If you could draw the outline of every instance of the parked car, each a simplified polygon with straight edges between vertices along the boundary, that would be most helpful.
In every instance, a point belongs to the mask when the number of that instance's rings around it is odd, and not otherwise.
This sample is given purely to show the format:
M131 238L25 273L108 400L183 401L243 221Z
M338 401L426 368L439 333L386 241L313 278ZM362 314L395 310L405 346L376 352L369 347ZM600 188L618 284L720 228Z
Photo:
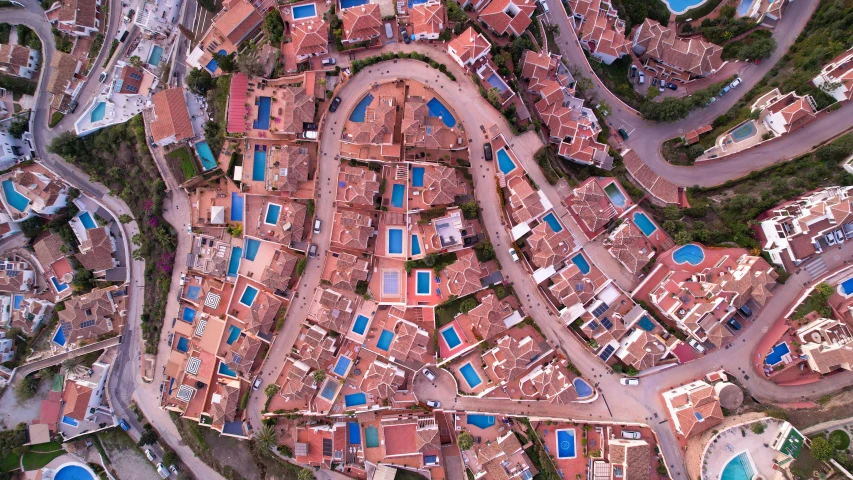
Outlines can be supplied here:
M838 244L844 243L845 239L843 232L840 230L836 230L834 233L836 239Z
M179 286L183 287L185 283L186 278L186 274L182 274L180 278Z
M336 59L332 57L327 57L329 58L324 58L320 63L324 66L329 66L336 65Z
M126 421L125 419L121 419L119 423L120 427L125 431L129 431L130 430L130 426L129 425Z
M426 405L431 408L440 408L441 404L439 401L429 400L427 402L426 400Z
M170 470L173 474L178 475L179 471L179 470L176 465L173 464L169 466L169 472Z
M509 253L514 262L518 262L521 260L520 259L514 248L510 248L509 251Z
M628 132L623 128L619 128L618 131L619 135L621 136L623 140L628 140L629 136Z
M711 97L707 103L706 102L705 107L707 107L711 105L716 102L716 97Z
M330 105L329 111L333 113L336 111L341 102L341 98L337 95L332 101Z
M638 83L639 85L643 85L645 80L645 76L643 72L641 70L639 73Z
M658 77L654 76L656 77L653 77L652 84L653 87L658 85Z
M666 88L668 88L674 91L676 91L678 90L678 86L675 84L671 82L670 82L666 84Z
M105 71L101 73L99 77L99 82L102 83L106 80L107 76L107 72Z
M434 382L436 379L436 377L432 371L425 367L422 371L423 375L431 381Z
M549 8L546 2L544 1L543 1L539 4L541 5L543 10L545 14L549 13Z
M633 378L621 378L619 383L625 386L635 386L639 385L639 378L631 377Z
M736 78L729 86L733 89L740 85L742 82L743 81L739 78Z
M252 385L253 390L258 390L262 383L262 378L259 376L258 376L253 383L253 387Z
M639 431L634 431L624 430L621 432L622 438L631 439L640 439L641 435Z
M168 346L171 347L173 342L174 333L170 333L168 339Z
M836 240L834 235L830 232L825 235L825 240L829 246L832 246L836 244Z
M156 467L159 476L163 479L165 479L169 478L170 474L169 470L161 463L158 463Z
M315 258L317 255L317 248L316 244L311 244L309 250L308 254L310 258Z
M318 234L320 233L321 225L321 220L319 219L315 219L314 223L314 227L313 230L314 234Z
M630 68L631 74L631 78L637 77L636 76L637 72L637 68L636 65L631 65L631 70Z
M399 29L402 41L403 40L406 44L410 43L410 38L406 28L401 26Z
M486 161L492 161L493 157L492 147L490 143L485 143L484 146L484 157Z
M688 344L700 353L704 353L706 351L705 347L695 339L692 338L688 340Z
M727 323L731 329L735 331L739 331L742 327L740 323L736 321L733 317L727 321Z
M386 22L385 25L385 29L386 37L389 39L393 39L393 31L392 27L390 23Z
M154 461L156 457L151 450L152 449L146 448L145 450L145 454L148 459L153 462Z
M69 104L69 113L74 113L74 112L78 106L78 102L75 100Z
M752 316L752 312L750 308L746 305L743 305L739 310L742 315L747 318L751 317Z
M725 86L721 91L718 96L721 97L728 93L731 89L731 87L729 86Z
M659 85L659 89L661 93L665 92L665 82L662 80L661 80Z

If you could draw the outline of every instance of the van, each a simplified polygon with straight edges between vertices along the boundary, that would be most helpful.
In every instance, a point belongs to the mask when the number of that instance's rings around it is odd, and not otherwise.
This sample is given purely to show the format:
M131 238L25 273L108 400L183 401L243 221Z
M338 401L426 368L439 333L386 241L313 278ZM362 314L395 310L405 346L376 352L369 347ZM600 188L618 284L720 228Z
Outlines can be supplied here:
M316 244L311 244L309 249L308 256L311 258L316 258L317 254L317 248Z
M319 234L320 232L321 224L321 220L319 219L315 219L314 223L314 227L313 230L314 234Z
M331 66L336 64L336 59L331 57L327 57L329 58L324 58L321 62L323 66Z
M157 463L157 471L159 475L162 479L165 479L169 478L170 474L169 470L161 463Z

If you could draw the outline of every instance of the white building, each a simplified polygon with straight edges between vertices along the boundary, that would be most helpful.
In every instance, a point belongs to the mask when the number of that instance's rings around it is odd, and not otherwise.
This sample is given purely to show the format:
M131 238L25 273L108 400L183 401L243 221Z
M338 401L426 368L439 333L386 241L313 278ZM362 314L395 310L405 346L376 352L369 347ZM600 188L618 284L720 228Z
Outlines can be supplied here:
M853 47L851 49L842 54L824 67L819 75L812 80L813 84L840 102L853 99Z

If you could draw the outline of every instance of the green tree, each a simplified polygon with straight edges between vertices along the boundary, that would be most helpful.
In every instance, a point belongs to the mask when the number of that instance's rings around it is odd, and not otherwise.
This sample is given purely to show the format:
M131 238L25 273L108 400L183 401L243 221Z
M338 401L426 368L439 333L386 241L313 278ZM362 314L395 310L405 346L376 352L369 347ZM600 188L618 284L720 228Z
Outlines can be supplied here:
M126 224L131 222L133 219L133 217L127 214L122 214L120 215L119 216L119 220L122 224Z
M264 424L255 434L254 440L261 451L267 452L276 446L277 442L277 436L273 425Z
M265 34L273 45L281 43L283 32L284 34L284 23L278 9L274 8L269 11L265 17L263 27Z
M692 240L692 236L689 232L685 231L681 231L676 233L674 237L675 242L679 245L684 245L690 243Z
M44 229L44 226L46 222L43 218L38 216L34 216L29 218L21 223L21 230L26 237L32 239L41 234Z
M763 434L766 429L766 425L762 422L754 422L750 427L751 431L756 434L758 435Z
M40 384L40 380L31 375L25 377L15 385L15 395L18 400L22 402L33 398L38 391Z
M315 370L313 373L313 377L315 381L318 384L322 383L323 381L326 377L326 372L323 370Z
M164 464L168 466L171 465L177 465L179 462L179 458L175 451L168 447L164 452L163 458L162 459Z
M816 286L816 289L819 294L823 296L828 298L832 294L834 290L832 286L824 282L822 282Z
M82 362L83 358L79 356L68 358L61 363L61 371L65 376L70 374L79 376L87 372L89 368Z
M234 72L238 69L238 65L236 61L236 55L234 51L230 54L226 54L214 53L212 55L213 59L217 62L218 66L223 72L228 73Z
M186 83L191 92L203 96L215 86L216 82L206 69L193 68L186 77Z
M266 72L266 66L261 61L257 53L253 51L248 51L237 56L237 67L239 71L249 76L265 76ZM274 10L270 13L274 13L278 16L278 10Z
M303 468L298 472L297 476L297 480L314 480L315 476L313 470L309 468Z
M811 444L810 448L812 456L819 461L827 461L834 457L835 451L833 447L824 436L818 436L810 440Z
M153 428L150 424L146 424L138 442L138 446L150 445L156 443L159 438L159 434Z
M475 219L479 217L479 212L478 205L476 201L472 201L470 202L466 202L459 206L462 211L463 215L465 219Z
M467 298L461 302L459 307L461 312L467 314L471 310L479 304L475 298L471 297L472 298Z
M29 127L27 119L22 117L16 117L14 121L10 125L7 132L15 138L21 139L24 133L27 132Z
M138 68L142 67L143 63L140 57L135 55L130 57L129 62L134 67Z
M457 443L459 447L462 451L468 450L472 448L474 443L474 439L472 435L467 432L462 432L457 438Z
M481 242L474 247L478 260L482 262L488 261L495 258L495 253L493 245L489 242Z
M495 87L488 90L487 93L487 99L495 108L499 108L501 106L502 102L501 94L499 89Z
M266 386L264 391L267 397L271 397L277 393L279 393L278 392L280 388L279 386L273 383L271 383Z
M205 123L203 129L205 138L211 139L218 136L220 132L221 128L217 122L210 120Z

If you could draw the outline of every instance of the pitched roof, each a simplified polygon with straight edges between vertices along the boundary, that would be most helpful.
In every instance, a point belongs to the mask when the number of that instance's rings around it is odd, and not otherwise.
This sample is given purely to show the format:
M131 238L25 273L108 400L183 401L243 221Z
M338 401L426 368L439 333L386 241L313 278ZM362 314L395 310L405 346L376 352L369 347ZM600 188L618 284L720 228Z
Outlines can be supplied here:
M610 253L620 261L625 266L627 270L633 274L637 274L649 261L655 253L653 248L639 228L631 221L627 221L620 226L611 236L611 240Z
M31 50L29 48L18 45L2 44L0 47L0 63L11 65L18 67L27 67L29 63L29 58ZM13 73L17 74L17 70Z
M268 190L276 190L291 193L296 191L302 182L307 182L309 178L310 160L307 147L288 145L282 145L275 148L269 149L267 163L270 171L267 176Z
M224 12L219 14L215 19L213 26L235 45L239 45L250 34L258 28L263 20L262 16L249 1L243 0L238 2L232 2Z
M176 87L156 93L152 98L154 107L152 112L154 117L150 124L151 133L155 143L173 136L177 142L193 137L194 133L182 87Z
M303 123L309 123L313 122L315 109L314 98L306 93L305 87L288 87L283 90L283 99L285 106L282 113L283 117L282 123L281 132L294 134L303 132Z
M376 195L379 191L380 183L375 172L364 167L355 167L347 165L342 165L339 175L339 183L344 185L342 188L343 201L357 205L363 205L372 206Z
M274 290L286 290L289 284L298 260L297 256L285 250L276 250L270 263L263 271L260 281L267 287Z
M590 232L596 232L603 228L608 221L617 215L617 211L612 202L594 177L589 179L572 192L570 209L579 216Z
M425 169L424 180L425 188L422 193L422 197L425 203L429 205L441 205L452 204L455 200L456 195L464 194L464 183L460 181L455 168L449 167L442 165L437 165L433 167Z
M249 325L247 330L253 334L258 334L271 333L274 323L275 325L277 314L283 302L271 294L264 292L260 292L255 300L252 304L250 311Z
M112 331L115 327L112 323L112 318L116 313L116 306L112 298L110 289L93 289L88 294L72 297L65 303L65 309L58 312L60 325L66 338L70 341L75 341L81 338L94 338Z
M329 25L325 21L319 20L309 20L293 24L292 29L291 38L295 48L294 54L300 56L322 54L328 52L328 41Z
M62 252L62 248L65 244L64 240L60 237L58 233L52 233L37 241L33 246L36 258L46 270L52 263L66 256Z
M435 35L440 34L445 16L445 5L439 1L437 2L430 2L414 5L410 12L410 18L413 28L413 34L419 36Z
M354 40L365 39L378 36L381 32L382 25L382 21L379 4L371 3L343 9L342 11L343 27L343 40Z
M369 266L367 261L352 254L344 252L337 254L335 268L332 272L329 280L333 287L350 291L354 291L359 281L366 281L369 273Z
M483 275L482 267L473 251L469 253L458 257L456 262L446 267L445 272L447 279L447 287L451 294L461 297L471 294L483 288L480 279Z
M499 35L502 35L508 31L517 35L522 34L532 22L531 17L536 8L536 4L534 0L493 0L483 9L479 12L479 19L484 22L494 31ZM509 11L513 11L514 15L510 15Z
M249 378L252 366L259 351L262 344L261 340L249 335L241 335L236 343L231 345L230 350L226 353L224 362L232 371L237 372L242 378Z
M471 320L475 331L484 339L489 339L508 329L504 321L512 312L510 308L505 308L498 298L496 294L489 294L481 299L476 307L469 311L467 315Z
M547 222L543 221L533 228L532 233L527 240L532 256L532 262L536 267L543 268L556 265L566 258L576 247L571 233L565 226L559 231L555 231Z
M85 269L97 272L109 269L115 267L115 262L113 256L114 249L108 227L93 228L86 231L88 238L81 243L80 248L81 252L75 256Z
M47 90L56 95L64 95L68 87L74 78L75 73L79 62L76 58L69 54L57 51L53 53L53 57L51 61L52 72L48 83Z
M664 27L657 21L647 18L636 35L635 42L646 49L646 54L678 69L689 72L695 75L708 75L720 68L724 62L721 57L723 48L706 41L700 37L695 37L687 39L678 37L673 27Z
M488 351L484 357L494 373L499 377L495 381L505 381L509 382L521 377L529 366L533 359L543 353L539 345L529 336L519 340L509 335L506 335L497 341L495 347Z
M491 45L487 39L482 35L475 31L473 27L470 27L448 43L448 49L452 49L462 62L465 63L479 57L491 49Z
M240 390L239 386L219 384L217 386L217 392L213 394L211 401L212 425L217 428L221 429L226 422L233 422L235 419L239 397Z
M340 228L337 237L332 239L347 247L361 249L366 249L368 245L368 240L373 234L374 230L370 216L354 211L346 210L336 214L336 220Z
M88 412L88 405L92 395L93 391L91 387L79 384L71 380L67 380L65 388L63 392L63 401L65 404L63 410L63 415L81 421L85 419Z

